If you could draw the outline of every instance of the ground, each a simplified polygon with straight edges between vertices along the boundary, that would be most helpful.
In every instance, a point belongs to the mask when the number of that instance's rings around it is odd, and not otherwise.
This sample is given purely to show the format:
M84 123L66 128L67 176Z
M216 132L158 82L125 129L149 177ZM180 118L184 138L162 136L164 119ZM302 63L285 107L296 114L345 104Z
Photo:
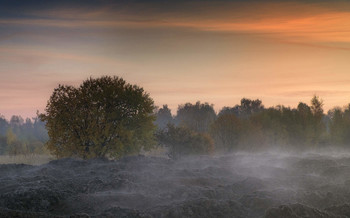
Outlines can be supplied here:
M0 165L0 217L70 217L210 217L291 217L350 217L350 205L346 204L350 201L350 154L326 153L319 154L311 153L262 153L258 154L244 153L236 153L218 156L211 156L189 157L177 160L172 160L160 157L137 156L124 158L117 161L98 159L88 161L72 159L66 159L54 160L46 164L36 166L20 164L6 164Z
M21 154L22 155L0 155L0 164L4 164L19 163L34 165L39 165L47 163L52 160L56 159L54 156L48 155L33 154L29 154L25 155Z

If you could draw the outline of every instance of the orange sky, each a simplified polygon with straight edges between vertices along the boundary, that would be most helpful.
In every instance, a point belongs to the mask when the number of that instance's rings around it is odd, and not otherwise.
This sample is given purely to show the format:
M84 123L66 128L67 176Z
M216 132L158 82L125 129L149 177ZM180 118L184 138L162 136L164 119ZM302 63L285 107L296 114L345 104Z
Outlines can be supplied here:
M216 111L225 106L233 106L238 103L242 97L261 98L265 106L284 105L294 107L301 101L308 102L315 93L324 99L326 109L350 103L350 3L343 1L286 1L282 2L274 1L192 1L167 4L163 2L143 2L98 4L81 6L70 5L68 0L64 5L47 5L36 7L28 4L20 8L8 6L0 10L0 102L0 113L8 118L12 115L34 116L37 109L42 112L49 97L53 90L59 83L77 85L89 76L114 75L122 76L127 81L138 84L151 94L157 105L168 104L175 112L178 104L200 100L215 104Z

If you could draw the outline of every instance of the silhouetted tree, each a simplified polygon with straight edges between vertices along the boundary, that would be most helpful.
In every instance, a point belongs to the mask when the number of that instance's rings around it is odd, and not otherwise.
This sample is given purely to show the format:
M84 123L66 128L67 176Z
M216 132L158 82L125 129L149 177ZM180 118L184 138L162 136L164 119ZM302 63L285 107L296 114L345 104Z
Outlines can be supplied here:
M324 114L323 113L323 100L318 97L319 96L314 96L311 100L311 110L317 122L319 122L321 121Z
M340 107L336 107L328 111L328 116L330 119L329 129L331 141L333 145L340 145L344 146L345 145L349 146L350 144L350 104L348 104L343 111Z
M243 98L242 100L241 98L240 112L240 116L246 118L252 115L253 114L261 112L264 108L263 104L262 106L262 101L258 99L254 100L250 100L250 99Z
M173 122L173 118L171 114L171 110L168 107L168 105L163 105L163 107L157 110L156 113L156 119L155 124L157 125L158 129L164 129L168 124L172 124Z
M297 114L296 118L298 123L299 123L300 127L299 129L301 130L298 135L299 139L299 143L305 145L310 145L314 143L313 139L315 134L315 131L313 123L314 123L311 109L306 103L300 102L298 105L297 110Z
M241 112L240 113L241 109L239 105L237 105L233 107L223 107L220 111L218 115L218 117L226 114L233 114L237 117L239 117Z
M7 121L3 115L0 115L0 155L4 154L6 153L7 145L7 139L6 134L9 127L9 125Z
M0 115L0 136L5 136L8 128L9 128L9 125L7 121L3 115Z
M208 132L209 130L210 125L214 122L216 118L216 114L213 108L213 105L208 105L210 104L206 103L203 104L198 101L196 104L187 103L178 107L177 115L176 118L177 122L180 126L184 126L198 132Z
M344 114L341 108L337 107L328 111L328 116L329 116L331 120L330 129L330 135L332 143L338 145L342 145L346 143L346 131L347 123L344 118Z
M33 127L33 132L35 140L45 143L47 142L49 138L48 133L45 126L45 122L41 121L39 116L40 116L39 112L37 110L37 116L32 119L34 120Z
M2 155L6 153L7 151L7 137L5 136L0 136L0 155Z
M318 97L319 96L314 96L311 101L311 109L313 116L313 120L314 136L312 140L312 141L313 144L317 144L324 140L325 134L324 136L325 130L325 124L323 121L324 114L323 113L323 100Z
M10 120L10 123L11 127L18 127L24 124L24 120L21 116L13 115Z
M221 115L220 115L216 121L212 124L210 131L210 133L215 142L215 149L218 150L227 151L231 151L238 148L237 147L240 139L239 140L242 129L242 126L241 121L237 118L235 114L231 113L225 113Z

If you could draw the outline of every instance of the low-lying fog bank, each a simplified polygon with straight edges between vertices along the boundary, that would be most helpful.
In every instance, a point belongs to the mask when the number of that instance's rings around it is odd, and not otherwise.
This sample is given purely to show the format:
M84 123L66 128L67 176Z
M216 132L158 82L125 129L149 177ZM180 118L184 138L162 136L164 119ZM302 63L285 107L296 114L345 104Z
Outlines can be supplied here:
M350 153L325 152L318 154L309 152L301 154L273 153L259 153L261 154L240 153L218 156L205 156L186 158L174 161L165 158L138 156L125 158L118 161L98 160L85 161L81 160L66 159L56 160L42 166L18 165L0 165L0 217L12 216L23 217L69 216L74 215L98 217L270 217L350 217L350 205L346 204L350 201Z

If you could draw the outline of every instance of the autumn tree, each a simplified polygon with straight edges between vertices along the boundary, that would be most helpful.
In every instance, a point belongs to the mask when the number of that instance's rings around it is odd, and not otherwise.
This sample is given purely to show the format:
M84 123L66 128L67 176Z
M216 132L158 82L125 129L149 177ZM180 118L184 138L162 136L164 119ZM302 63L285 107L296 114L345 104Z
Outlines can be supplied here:
M153 101L143 89L135 85L131 85L121 78L117 77L104 76L96 79L92 78L87 79L78 88L67 85L60 85L56 88L51 96L45 109L46 113L40 116L41 120L45 122L49 137L47 144L49 150L54 154L60 157L71 156L76 156L84 158L105 157L118 157L139 152L142 148L149 149L154 145L153 135L155 127L153 123L154 119L153 111L154 107Z

